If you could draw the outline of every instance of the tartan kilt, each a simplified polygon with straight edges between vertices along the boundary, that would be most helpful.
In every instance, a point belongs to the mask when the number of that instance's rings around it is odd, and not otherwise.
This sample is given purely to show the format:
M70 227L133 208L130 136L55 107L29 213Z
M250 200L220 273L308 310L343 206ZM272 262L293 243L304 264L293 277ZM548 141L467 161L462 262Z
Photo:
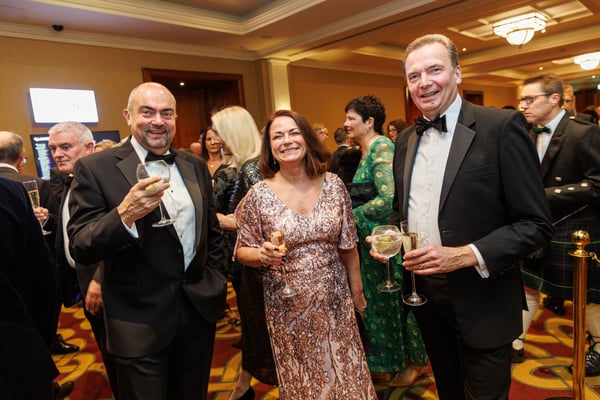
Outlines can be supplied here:
M545 255L541 258L524 260L521 264L524 285L548 295L569 300L573 300L573 271L575 258L567 253L576 249L571 240L571 234L578 230L586 230L590 235L590 243L585 247L586 251L600 254L600 214L597 208L590 207L560 223L555 226L555 232L545 250ZM587 302L600 304L600 267L591 257L587 259Z

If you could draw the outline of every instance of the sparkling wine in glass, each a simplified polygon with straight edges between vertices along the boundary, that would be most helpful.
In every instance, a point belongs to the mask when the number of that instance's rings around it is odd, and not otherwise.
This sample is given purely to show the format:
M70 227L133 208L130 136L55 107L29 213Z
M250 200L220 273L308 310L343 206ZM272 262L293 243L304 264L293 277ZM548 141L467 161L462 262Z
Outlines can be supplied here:
M386 293L391 293L401 290L401 285L391 281L390 263L389 259L400 252L402 244L402 238L398 227L391 225L381 225L374 228L371 234L371 241L372 247L377 254L386 257L387 277L386 281L377 285L377 290Z
M37 181L31 180L22 182L22 183L26 190L28 194L31 204L34 209L41 206L40 201L39 189L38 188ZM45 235L52 233L42 228L42 233Z
M285 254L286 250L285 245L284 233L281 231L275 231L270 233L270 240L273 245L279 248L278 252ZM296 295L296 291L289 285L287 278L284 262L282 262L281 266L282 274L284 282L284 287L281 293L282 297L292 297Z
M401 221L401 231L404 249L405 253L417 248L418 246L418 236L416 223L409 225L408 221ZM426 297L416 292L415 277L414 271L411 271L411 293L403 297L403 302L410 306L419 306L424 304L428 301Z
M138 164L136 171L137 179L139 180L151 177L158 176L162 178L162 180L148 186L146 190L157 188L164 183L168 183L170 180L170 171L169 166L164 160L158 160L156 161L150 161ZM153 227L162 227L172 225L175 219L171 218L167 218L164 209L162 201L159 204L160 220L152 224Z

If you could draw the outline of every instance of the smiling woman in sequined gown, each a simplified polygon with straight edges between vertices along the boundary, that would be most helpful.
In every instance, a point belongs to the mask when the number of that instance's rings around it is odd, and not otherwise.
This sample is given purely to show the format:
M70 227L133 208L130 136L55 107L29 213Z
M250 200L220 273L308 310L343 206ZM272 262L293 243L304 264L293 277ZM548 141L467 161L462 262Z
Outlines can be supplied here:
M336 175L325 172L330 155L302 116L292 111L278 111L267 124L259 163L264 180L254 185L235 212L239 229L236 256L244 264L263 269L264 296L267 324L276 365L281 399L293 400L376 399L355 319L355 309L362 312L366 307L360 274L356 230L352 219L350 199L343 183ZM269 233L279 230L285 233L285 260L270 240ZM294 289L297 295L288 298L281 296L284 282L283 265L288 282Z

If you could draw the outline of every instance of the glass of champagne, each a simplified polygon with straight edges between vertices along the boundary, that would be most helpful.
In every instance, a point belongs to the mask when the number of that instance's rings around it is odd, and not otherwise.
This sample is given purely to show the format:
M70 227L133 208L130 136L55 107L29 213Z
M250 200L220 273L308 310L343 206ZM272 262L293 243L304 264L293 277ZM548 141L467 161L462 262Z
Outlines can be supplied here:
M38 208L41 206L40 201L39 189L38 188L37 181L32 180L22 182L22 183L26 190L33 208ZM47 235L52 232L45 230L42 225L42 234Z
M270 233L270 240L273 245L278 247L278 252L285 254L286 251L284 235L283 231L275 231ZM284 282L284 287L281 293L282 297L292 297L296 295L296 291L289 285L287 278L284 262L282 262L281 267L282 274Z
M169 166L164 160L159 160L155 161L150 161L138 164L136 171L136 175L138 180L156 176L163 178L154 184L147 187L146 190L157 188L164 183L168 183L170 180L170 171ZM159 204L160 220L152 224L153 227L162 227L172 225L175 219L167 218L164 210L162 200Z
M377 290L386 293L391 293L401 290L401 285L391 281L390 264L389 259L400 252L402 245L402 238L398 227L391 225L381 225L374 228L371 234L371 241L372 247L378 255L386 257L387 277L386 281L377 285Z
M401 231L403 243L405 253L417 248L418 246L418 231L416 222L409 225L409 221L401 221ZM426 297L416 292L415 277L414 271L411 271L411 293L403 297L403 302L410 306L419 306L424 304L428 301Z

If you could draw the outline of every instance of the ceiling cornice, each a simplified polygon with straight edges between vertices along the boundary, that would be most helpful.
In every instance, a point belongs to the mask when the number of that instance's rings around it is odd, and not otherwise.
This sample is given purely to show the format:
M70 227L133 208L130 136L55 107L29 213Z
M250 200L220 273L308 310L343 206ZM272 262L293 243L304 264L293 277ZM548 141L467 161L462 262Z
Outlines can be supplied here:
M86 33L69 30L58 33L45 28L18 24L5 23L0 26L0 36L64 43L133 50L207 57L239 60L246 61L254 61L260 58L256 52L241 50L233 50L197 45L192 45L177 43L142 39L128 38L110 35Z
M264 7L245 17L238 17L226 14L176 4L142 0L31 0L40 3L54 5L150 21L166 24L239 35L244 35L262 28L266 26L324 2L326 0L281 0Z
M340 41L347 40L351 36L362 34L360 30L349 35L345 33L354 28L358 28L379 22L381 20L433 2L435 0L416 0L411 2L404 0L396 0L381 6L373 8L364 13L340 20L322 27L309 31L302 35L299 35L286 41L279 42L275 45L266 47L257 51L263 56L276 55L290 59L292 61L297 61L308 57L316 50L322 51ZM317 42L325 38L338 36L336 35L341 35L340 39L327 42L305 50L297 50L294 52L289 52L289 50L297 49L304 44ZM368 29L378 29L376 26Z

